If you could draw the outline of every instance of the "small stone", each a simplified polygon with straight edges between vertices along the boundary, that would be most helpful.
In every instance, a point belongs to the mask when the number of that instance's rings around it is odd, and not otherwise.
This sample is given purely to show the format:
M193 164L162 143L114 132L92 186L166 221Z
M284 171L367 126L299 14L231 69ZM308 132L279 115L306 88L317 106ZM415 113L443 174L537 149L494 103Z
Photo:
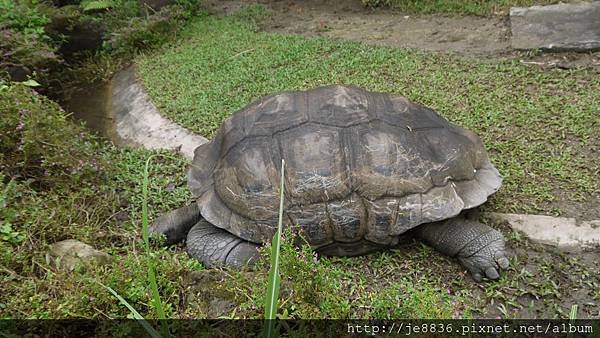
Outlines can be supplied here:
M91 246L85 243L72 239L68 239L52 244L46 256L47 263L52 265L58 269L69 271L73 271L78 266L83 268L88 267L92 264L98 264L103 265L111 263L113 259L110 255L101 251L95 249Z
M510 11L510 21L512 34L511 41L512 47L516 49L545 49L559 51L586 51L600 49L600 1L595 2L585 2L566 4L560 4L544 6L534 6L525 8L519 7L513 7Z

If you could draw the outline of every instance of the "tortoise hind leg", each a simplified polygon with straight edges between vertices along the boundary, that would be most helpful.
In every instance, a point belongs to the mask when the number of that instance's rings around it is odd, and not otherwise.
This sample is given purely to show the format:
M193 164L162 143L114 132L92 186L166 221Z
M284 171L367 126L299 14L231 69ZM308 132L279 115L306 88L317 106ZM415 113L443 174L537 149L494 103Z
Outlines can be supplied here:
M440 252L457 258L464 267L468 269L475 281L479 282L485 276L490 279L498 279L500 270L508 268L509 262L505 250L504 237L500 232L484 224L463 218L459 216L445 221L419 225L415 230L416 236Z
M252 265L259 257L259 245L244 240L222 229L216 227L205 220L201 220L189 231L186 244L189 255L201 261L206 267L223 266L227 266L240 268L247 264Z
M169 245L177 243L185 239L186 236L191 227L198 222L201 218L199 207L197 203L193 203L189 205L172 211L157 218L149 228L149 233L156 233L166 235L166 244Z

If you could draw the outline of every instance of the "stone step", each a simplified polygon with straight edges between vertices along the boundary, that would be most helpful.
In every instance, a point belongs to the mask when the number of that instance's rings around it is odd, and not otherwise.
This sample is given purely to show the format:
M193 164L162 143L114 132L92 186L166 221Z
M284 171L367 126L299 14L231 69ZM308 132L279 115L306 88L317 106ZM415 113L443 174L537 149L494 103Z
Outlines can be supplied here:
M565 4L560 4L544 6L520 7L513 7L510 11L510 20L512 36L511 43L513 48L522 50L535 49L540 49L558 51L587 51L600 49L600 1Z

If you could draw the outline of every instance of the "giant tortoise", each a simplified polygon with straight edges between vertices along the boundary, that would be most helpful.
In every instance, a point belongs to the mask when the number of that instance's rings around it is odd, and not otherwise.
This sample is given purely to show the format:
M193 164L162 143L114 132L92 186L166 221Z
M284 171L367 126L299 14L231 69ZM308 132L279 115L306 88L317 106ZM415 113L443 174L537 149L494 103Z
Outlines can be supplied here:
M404 97L368 91L356 87L335 85L303 91L282 92L255 101L226 120L212 141L196 148L193 161L188 171L188 185L197 202L159 217L153 224L150 232L164 234L170 244L187 238L187 251L208 266L239 266L251 263L258 257L257 248L272 239L277 227L279 202L280 162L286 160L284 225L295 227L318 253L326 255L353 256L393 247L408 236L419 239L443 253L458 259L478 282L485 276L495 280L508 265L502 233L464 216L464 211L480 205L501 186L501 177L490 161L480 139L473 133L449 122L429 108L410 102Z

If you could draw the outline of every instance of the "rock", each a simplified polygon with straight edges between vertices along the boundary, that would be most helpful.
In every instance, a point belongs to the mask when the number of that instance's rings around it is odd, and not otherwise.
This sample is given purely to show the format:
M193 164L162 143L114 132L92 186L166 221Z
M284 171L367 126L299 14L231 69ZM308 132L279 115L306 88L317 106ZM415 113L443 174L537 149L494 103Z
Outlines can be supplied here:
M545 6L534 6L526 8L514 7L510 9L510 20L512 33L511 44L514 49L544 49L560 51L586 51L600 49L600 1L565 4L560 4Z
M98 264L103 265L111 263L113 259L110 255L101 251L95 249L91 246L85 243L72 239L68 239L52 244L49 251L46 255L46 259L47 263L52 265L59 269L70 271L73 271L77 266L84 267L88 267L92 264Z
M542 215L509 214L497 213L486 213L487 216L494 220L506 221L514 229L522 232L534 242L556 246L561 249L571 250L576 249L594 248L600 246L600 220L577 222L575 218L567 218Z
M20 82L25 81L29 78L32 73L27 67L18 65L14 65L16 66L10 66L6 68L6 70L11 80L11 81Z
M211 318L215 319L220 317L229 315L235 306L235 295L218 287L229 278L223 271L215 269L208 269L206 270L189 272L184 281L185 291L186 295L185 299L187 312L204 315L207 318Z

